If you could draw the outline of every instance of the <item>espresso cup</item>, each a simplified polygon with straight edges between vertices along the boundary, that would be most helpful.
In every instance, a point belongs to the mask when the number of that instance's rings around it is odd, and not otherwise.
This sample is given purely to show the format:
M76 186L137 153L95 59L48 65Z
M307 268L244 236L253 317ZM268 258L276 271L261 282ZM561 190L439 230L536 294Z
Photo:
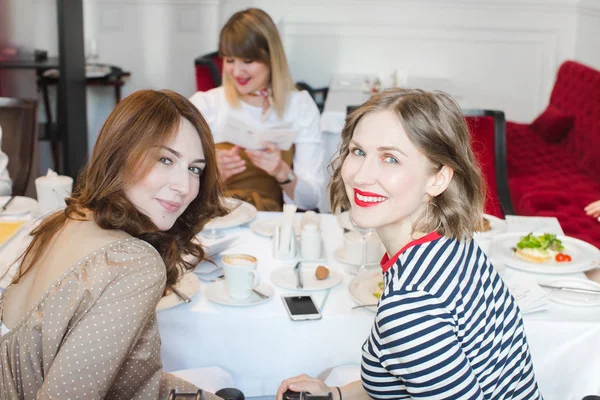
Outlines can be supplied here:
M257 271L257 258L251 255L245 254L228 254L222 256L222 264L225 277L226 286L230 297L234 299L245 299L251 296L253 290L260 282L260 277Z
M363 250L361 234L357 231L349 231L344 234L343 246L344 254L344 259L354 264L360 264L362 261L362 252ZM372 233L367 236L366 243L366 264L374 264L379 262L385 250L382 243L379 238L375 233Z

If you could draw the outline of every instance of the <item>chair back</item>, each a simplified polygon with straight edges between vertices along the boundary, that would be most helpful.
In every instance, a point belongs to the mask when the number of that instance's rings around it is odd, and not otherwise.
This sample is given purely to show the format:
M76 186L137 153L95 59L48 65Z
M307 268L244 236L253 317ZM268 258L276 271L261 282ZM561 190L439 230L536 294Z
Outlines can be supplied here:
M12 195L24 195L28 186L34 161L35 144L37 139L37 102L32 99L27 99L5 98L0 97L0 125L2 128L2 148L8 157L8 171L13 182Z
M222 59L216 51L199 57L195 59L196 91L206 91L222 85Z
M465 109L463 111L471 137L471 147L480 166L486 185L486 196L484 209L485 213L501 218L508 214L514 214L509 192L506 162L506 142L505 117L502 111L476 109Z

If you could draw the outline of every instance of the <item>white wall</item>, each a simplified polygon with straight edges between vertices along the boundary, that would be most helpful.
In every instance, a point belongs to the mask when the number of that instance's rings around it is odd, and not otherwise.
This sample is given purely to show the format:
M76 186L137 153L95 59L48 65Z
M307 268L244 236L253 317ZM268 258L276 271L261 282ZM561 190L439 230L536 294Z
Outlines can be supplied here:
M600 0L581 0L580 9L577 27L578 29L577 34L576 59L600 70Z
M316 87L327 85L333 73L376 73L385 79L395 68L411 75L442 77L450 79L458 88L469 106L503 109L511 120L530 121L545 108L558 66L566 59L577 59L600 68L600 29L598 0L305 0L84 0L85 36L97 41L101 61L120 66L133 74L122 91L125 95L142 88L169 88L188 96L195 90L193 58L216 49L220 27L233 12L251 6L261 7L269 12L280 28L295 80L304 80ZM55 0L8 0L15 4L25 2L33 3L34 41L36 47L48 49L51 55L57 52ZM88 88L89 143L91 147L104 120L114 105L112 89L107 88ZM17 26L31 26L32 15L16 14Z

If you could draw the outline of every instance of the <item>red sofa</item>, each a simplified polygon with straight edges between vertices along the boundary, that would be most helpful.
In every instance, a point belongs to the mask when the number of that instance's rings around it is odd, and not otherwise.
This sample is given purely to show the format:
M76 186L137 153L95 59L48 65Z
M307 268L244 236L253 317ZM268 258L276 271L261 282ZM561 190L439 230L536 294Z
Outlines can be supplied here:
M591 202L600 199L600 72L574 61L566 61L559 69L547 110L531 124L507 122L506 133L508 181L512 203L517 214L524 215L557 217L566 235L576 237L600 247L600 222L584 213L583 208Z

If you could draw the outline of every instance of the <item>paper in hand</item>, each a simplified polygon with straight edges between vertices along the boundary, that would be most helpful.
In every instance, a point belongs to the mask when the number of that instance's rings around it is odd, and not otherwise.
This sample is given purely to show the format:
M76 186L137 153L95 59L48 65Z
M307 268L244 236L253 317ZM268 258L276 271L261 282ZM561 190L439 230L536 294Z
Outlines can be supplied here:
M231 143L246 149L255 150L260 150L264 149L262 142L270 142L274 143L282 150L289 150L294 141L296 133L292 128L291 123L287 123L278 125L273 125L267 128L256 128L236 118L229 116L225 122L221 136L222 141Z

